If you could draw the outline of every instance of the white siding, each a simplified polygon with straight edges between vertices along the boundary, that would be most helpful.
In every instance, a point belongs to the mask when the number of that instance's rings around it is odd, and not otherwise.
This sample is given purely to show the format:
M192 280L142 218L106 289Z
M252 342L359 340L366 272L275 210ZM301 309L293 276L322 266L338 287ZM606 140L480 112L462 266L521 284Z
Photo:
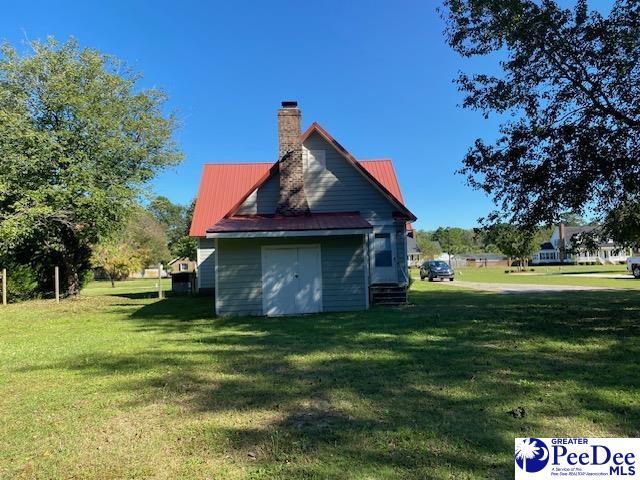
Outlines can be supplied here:
M215 240L212 239L198 238L198 250L197 255L198 265L197 269L198 281L198 289L215 289L215 257L214 253L215 249Z
M321 254L323 311L342 311L366 309L368 292L365 286L365 273L363 241L362 235L346 235L348 236L328 237L230 239L218 239L218 268L218 288L216 302L218 315L262 315L262 273L261 246L266 245L301 244L321 244Z
M306 197L312 212L332 212L359 211L364 218L370 221L388 221L392 219L392 212L397 209L384 195L334 148L315 132L306 140L304 147L311 151L325 150L325 169L305 169L304 186Z

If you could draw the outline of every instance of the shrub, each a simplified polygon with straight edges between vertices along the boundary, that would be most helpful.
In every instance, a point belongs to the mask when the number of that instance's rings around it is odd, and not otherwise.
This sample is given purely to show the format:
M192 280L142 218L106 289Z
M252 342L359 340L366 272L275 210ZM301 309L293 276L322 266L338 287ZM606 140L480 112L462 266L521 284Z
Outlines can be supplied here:
M83 289L92 281L94 280L94 271L92 270L88 270L81 276L80 281L80 288Z
M7 295L8 301L13 302L39 297L36 272L30 266L24 265L11 265L7 267Z

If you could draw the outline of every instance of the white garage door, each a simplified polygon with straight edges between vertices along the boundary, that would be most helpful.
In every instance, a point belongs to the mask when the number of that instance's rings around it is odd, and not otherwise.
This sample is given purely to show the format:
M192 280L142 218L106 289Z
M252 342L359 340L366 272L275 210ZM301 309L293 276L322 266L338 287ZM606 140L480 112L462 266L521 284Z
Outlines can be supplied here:
M267 315L284 315L320 312L322 308L322 287L320 253L320 246L284 246L280 247L262 247L262 286L263 312Z

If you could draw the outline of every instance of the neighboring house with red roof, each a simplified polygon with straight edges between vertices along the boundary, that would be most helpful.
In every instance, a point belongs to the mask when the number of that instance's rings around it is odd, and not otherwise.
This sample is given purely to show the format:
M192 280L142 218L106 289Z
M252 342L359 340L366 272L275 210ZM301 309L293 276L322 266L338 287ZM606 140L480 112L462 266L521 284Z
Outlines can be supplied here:
M408 281L406 231L416 218L405 206L392 162L388 159L358 161L319 125L315 122L302 134L301 129L301 114L296 102L284 102L278 114L279 160L274 163L205 164L189 235L198 239L197 262L198 287L202 291L211 291L215 299L215 310L218 315L279 315L367 309L370 298L391 303L405 300Z

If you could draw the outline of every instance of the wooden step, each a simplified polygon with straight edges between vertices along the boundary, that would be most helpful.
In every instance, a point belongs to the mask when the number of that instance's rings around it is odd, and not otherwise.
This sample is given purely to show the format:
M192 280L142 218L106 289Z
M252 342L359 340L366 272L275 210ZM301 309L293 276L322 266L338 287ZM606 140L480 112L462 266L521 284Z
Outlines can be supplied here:
M370 286L370 303L378 305L399 305L407 303L407 288L396 284L377 284Z

